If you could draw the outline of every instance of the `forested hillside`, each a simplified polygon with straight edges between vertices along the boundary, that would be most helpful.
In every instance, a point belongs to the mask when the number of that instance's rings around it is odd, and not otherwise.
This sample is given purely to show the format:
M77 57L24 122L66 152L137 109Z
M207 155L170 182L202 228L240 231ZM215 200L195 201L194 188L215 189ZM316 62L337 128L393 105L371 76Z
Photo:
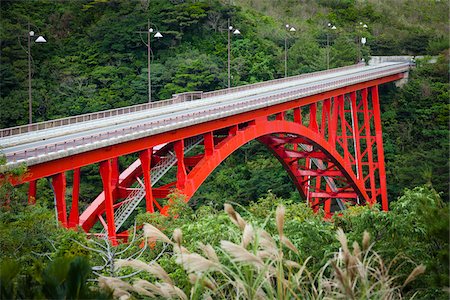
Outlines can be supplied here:
M449 2L434 0L144 0L57 0L13 1L1 0L0 8L0 128L26 124L28 120L27 26L47 40L44 44L32 43L33 118L35 122L147 102L147 49L143 40L148 20L164 37L152 40L152 100L163 100L178 92L221 89L227 87L227 20L242 33L232 37L231 58L232 86L284 77L284 41L288 38L288 76L327 69L327 37L329 42L330 68L354 64L360 56L367 61L371 55L431 55L439 57L434 64L428 58L417 60L417 67L410 72L409 82L401 88L386 83L380 90L390 212L380 212L377 207L355 207L326 222L321 214L314 215L299 196L281 164L258 142L251 142L235 152L214 171L186 206L182 195L172 194L174 206L169 218L137 211L137 225L152 224L166 234L167 238L148 228L129 247L121 245L114 259L136 257L148 263L158 263L168 273L143 267L148 273L133 274L136 265L113 268L111 257L113 250L101 240L88 241L83 232L67 231L55 225L52 192L46 180L38 181L38 206L27 207L25 189L2 186L0 192L0 279L2 298L73 298L86 299L119 297L128 294L140 299L150 295L142 291L144 285L153 297L190 299L211 298L283 298L322 299L328 297L363 299L411 297L417 293L416 299L447 299L449 264L448 246L449 152ZM82 168L81 208L94 199L102 189L97 165ZM189 265L182 255L206 263L206 267ZM226 213L222 212L225 203L233 203L245 221L228 207ZM366 273L352 273L350 263L357 263ZM87 278L98 280L100 275L112 277L108 281L86 282ZM120 159L121 168L127 166L134 157ZM239 247L241 257L234 252L237 248L221 240L231 241ZM285 31L286 23L297 28L295 33ZM138 278L150 281L154 286L136 282ZM198 241L212 245L213 254L210 248L197 245ZM346 235L335 236L337 228L342 228ZM367 37L367 45L359 44L361 37ZM353 289L346 286L348 280L355 282Z

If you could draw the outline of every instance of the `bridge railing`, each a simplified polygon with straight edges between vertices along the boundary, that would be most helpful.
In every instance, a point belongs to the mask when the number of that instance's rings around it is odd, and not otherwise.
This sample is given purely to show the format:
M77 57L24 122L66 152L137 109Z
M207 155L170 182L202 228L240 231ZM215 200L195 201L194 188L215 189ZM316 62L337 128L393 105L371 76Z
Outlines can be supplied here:
M232 93L281 83L293 81L304 78L310 77L314 77L342 70L350 69L359 67L363 64L358 64L349 66L312 73L303 74L286 78L277 79L264 82L246 85L222 90L207 92L204 93L200 91L190 92L173 95L171 99L148 103L141 104L91 113L52 120L2 129L0 129L0 138L10 136L47 129L57 127L85 122L88 121L127 114L165 106L189 101Z
M232 93L248 90L281 83L294 81L305 78L311 78L338 71L346 70L360 67L366 65L363 63L337 68L325 70L320 71L312 73L307 73L289 77L285 78L275 79L258 83L250 84L231 88L208 92L203 92L203 98L205 98L217 96Z
M185 102L181 97L174 97L170 99L148 103L141 104L119 108L90 113L74 116L41 122L13 127L2 129L0 129L0 137L5 137L30 132L51 128L79 123L94 120L115 116L122 115L165 106L177 103Z

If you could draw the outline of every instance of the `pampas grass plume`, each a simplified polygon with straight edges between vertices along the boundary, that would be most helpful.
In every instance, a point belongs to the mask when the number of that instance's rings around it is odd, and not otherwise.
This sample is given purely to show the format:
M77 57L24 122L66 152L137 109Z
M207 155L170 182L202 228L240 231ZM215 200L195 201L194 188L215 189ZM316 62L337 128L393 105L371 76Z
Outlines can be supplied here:
M416 277L424 273L426 268L425 266L421 264L415 268L414 269L410 274L405 281L402 286L402 288L406 286L409 283L414 280L415 280Z
M219 264L219 259L214 249L210 244L204 245L203 243L199 242L199 247L202 251L205 256L210 260L218 264Z
M167 273L160 265L155 262L150 265L149 265L142 261L138 260L124 260L120 259L115 261L115 266L119 268L124 267L130 267L137 270L143 270L168 283L172 283L172 281Z
M178 244L176 245L181 246L182 242L182 232L180 228L176 228L173 233L173 240Z
M276 219L277 229L280 237L283 236L283 230L285 214L285 208L283 205L279 205L276 210Z
M147 238L155 237L157 239L169 244L173 244L171 240L163 233L158 229L152 225L147 223L145 223L144 226L144 236Z
M259 268L263 267L264 263L263 262L260 258L249 252L246 249L239 245L233 243L229 241L221 241L220 244L221 244L221 248L231 255L233 257L233 261L238 262L251 264L258 268Z

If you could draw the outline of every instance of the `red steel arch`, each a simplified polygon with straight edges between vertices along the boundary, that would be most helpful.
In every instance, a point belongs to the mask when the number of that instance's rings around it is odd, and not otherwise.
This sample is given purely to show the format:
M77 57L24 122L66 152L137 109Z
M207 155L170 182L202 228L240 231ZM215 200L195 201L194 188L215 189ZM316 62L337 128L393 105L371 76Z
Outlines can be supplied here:
M215 169L225 159L235 151L250 141L257 139L264 144L273 150L273 152L281 162L290 175L299 191L304 197L307 195L306 188L308 184L303 179L302 172L298 168L298 164L295 168L293 162L298 162L299 158L314 157L321 160L332 161L336 170L323 170L322 176L327 176L334 177L339 176L344 178L349 187L344 195L343 191L328 194L329 198L337 197L356 198L358 195L365 202L370 202L369 197L365 191L363 182L355 176L352 169L345 162L338 152L320 135L303 125L285 120L280 120L270 121L265 118L258 118L251 124L242 129L232 133L215 146L213 152L208 155L204 155L185 177L170 186L175 186L180 192L186 196L188 202L204 181ZM285 139L281 139L284 145L276 148L269 142L275 138L279 140L278 134L284 135L288 134L295 135L297 142L312 146L316 151L306 151L300 152L291 150L291 155L287 155L287 151L283 146L287 144ZM162 213L166 212L167 207L162 209ZM288 162L283 158L288 158ZM312 175L314 171L310 169ZM168 193L170 188L166 188ZM327 214L331 213L328 209Z

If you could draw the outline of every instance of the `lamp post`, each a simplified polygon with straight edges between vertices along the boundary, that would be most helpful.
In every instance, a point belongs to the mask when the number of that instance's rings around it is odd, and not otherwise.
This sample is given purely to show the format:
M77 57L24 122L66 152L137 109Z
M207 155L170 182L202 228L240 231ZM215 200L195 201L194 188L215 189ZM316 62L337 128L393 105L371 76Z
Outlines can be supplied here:
M329 69L329 63L330 59L329 50L329 30L327 30L327 52L326 50L327 58L327 69ZM332 30L336 30L336 26L335 26L330 23L327 24L328 28Z
M151 37L152 33L156 30L151 27L151 23L148 19L147 26L147 30L145 31L138 31L138 33L146 33L147 35L147 43L143 42L147 47L147 57L148 77L148 103L152 102L152 98L151 79L151 52L152 54L151 45ZM163 36L157 29L156 32L153 36L153 37L158 38L158 39L163 37Z
M284 76L286 79L287 75L287 56L287 42L288 34L286 34L285 37L285 74ZM288 32L296 32L296 29L288 24L286 24L285 27Z
M364 44L365 45L367 41L366 37L362 37L360 41L361 41L362 48L363 46L364 48ZM364 60L364 58L363 58L360 60ZM361 55L362 57L362 54Z
M366 38L364 38L361 37L362 33L358 30L359 33L357 38L358 40L358 49L357 58L357 62L358 64L361 60L361 55L362 57L361 50L361 45L366 43ZM359 26L362 27L364 32L368 27L368 25L367 24L363 24L363 22L359 22ZM363 39L364 39L364 43L363 44Z
M28 23L28 31L27 36L28 52L27 50L28 58L28 85L29 103L29 107L28 111L29 115L29 124L32 124L32 82L31 61L31 46L32 38L34 38L35 34L35 32L30 30L30 23ZM36 43L46 43L46 39L42 36L38 36L34 41Z
M228 30L228 34L227 53L228 51L227 60L227 65L228 89L231 87L231 34L235 35L239 35L241 34L239 30L234 28L230 24L230 19L228 19L228 25L227 32ZM234 31L232 30L235 29Z

